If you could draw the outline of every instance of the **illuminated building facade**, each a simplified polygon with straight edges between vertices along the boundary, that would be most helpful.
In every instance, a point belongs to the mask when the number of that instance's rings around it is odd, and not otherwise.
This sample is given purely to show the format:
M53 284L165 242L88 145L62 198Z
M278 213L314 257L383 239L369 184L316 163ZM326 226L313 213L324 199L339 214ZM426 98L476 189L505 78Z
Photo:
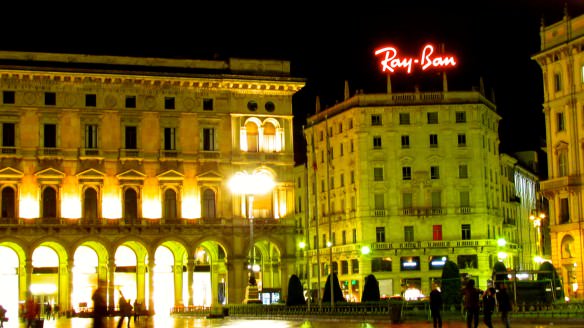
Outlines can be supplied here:
M541 191L549 202L549 219L552 261L556 267L560 268L566 295L572 298L584 298L583 284L584 277L584 156L584 15L572 18L566 13L563 20L541 28L540 37L541 43L540 52L532 57L541 67L543 75L544 99L543 109L545 114L546 134L546 149L548 160L548 179L541 182Z
M379 282L381 294L388 296L415 289L428 296L433 279L440 279L444 260L451 260L457 263L462 273L474 278L482 289L491 277L493 264L500 258L510 267L517 256L517 244L508 241L503 247L498 244L498 239L505 236L505 223L502 213L501 175L498 128L500 117L496 112L495 105L478 92L419 92L409 93L366 94L359 92L350 98L346 90L344 101L322 111L318 110L308 120L305 130L307 145L307 174L297 170L297 194L304 194L306 199L297 198L307 213L309 226L308 249L302 253L310 264L310 288L317 289L319 262L322 288L329 272L330 254L331 249L333 266L348 300L360 300L365 277L373 273Z
M292 95L304 86L304 81L290 76L290 62L270 60L197 60L12 52L0 52L0 124L1 128L0 175L1 216L0 220L1 302L15 318L17 304L30 292L40 301L59 305L60 311L82 311L91 306L91 294L100 279L108 283L108 307L115 309L120 292L154 310L167 313L172 306L206 305L242 302L248 281L248 267L251 253L260 270L256 275L262 300L273 301L286 295L287 281L295 266L292 101ZM275 184L268 194L254 195L253 206L246 195L233 192L228 186L228 179L240 172L260 172ZM252 216L254 221L253 240L250 229Z

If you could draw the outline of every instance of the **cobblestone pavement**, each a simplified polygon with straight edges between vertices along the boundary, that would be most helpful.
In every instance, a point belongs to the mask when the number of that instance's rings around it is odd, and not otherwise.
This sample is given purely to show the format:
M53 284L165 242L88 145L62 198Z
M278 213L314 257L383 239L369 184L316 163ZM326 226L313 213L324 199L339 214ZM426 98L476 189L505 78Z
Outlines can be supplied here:
M148 319L142 318L136 323L132 320L128 328L150 328L201 327L283 328L326 328L330 327L339 328L380 328L385 327L402 328L427 327L432 328L432 323L427 321L416 321L393 324L388 320L354 320L349 318L321 319L317 318L294 320L267 320L227 318L221 319L208 319L197 317L179 317L155 316ZM536 320L526 319L516 319L511 322L511 328L540 328L544 327L567 328L584 327L584 319L564 319L554 318L550 320L540 319ZM60 318L56 320L43 320L43 328L92 328L92 319L84 318ZM443 328L467 328L463 320L446 320L443 324ZM15 321L9 321L4 324L4 328L21 328L26 326L23 322ZM117 316L106 319L106 327L115 328L119 319ZM494 320L494 327L504 327L500 321ZM123 328L128 327L126 318L123 324ZM480 322L479 327L485 327L484 323Z

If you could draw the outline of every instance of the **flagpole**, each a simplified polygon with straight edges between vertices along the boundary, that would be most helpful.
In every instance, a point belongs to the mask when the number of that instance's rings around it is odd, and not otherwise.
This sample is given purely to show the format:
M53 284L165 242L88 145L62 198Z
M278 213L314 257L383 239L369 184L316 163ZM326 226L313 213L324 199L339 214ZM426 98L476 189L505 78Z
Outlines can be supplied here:
M312 127L312 131L311 146L314 175L313 185L314 197L314 205L315 227L315 236L314 248L316 252L317 264L317 282L318 286L317 291L317 295L319 307L320 308L322 307L321 290L321 272L319 244L318 242L319 238L319 225L318 210L317 173L317 166L315 148L314 142L315 138L314 131L314 127ZM310 207L308 210L310 211Z
M312 300L312 294L311 281L312 277L311 262L311 257L309 257L310 251L311 250L310 243L310 219L309 182L309 170L308 159L305 164L305 204L305 253L307 281L308 298L307 305L307 309L309 313ZM305 127L303 124L302 129L305 140L307 141Z
M331 301L331 309L334 310L334 279L333 260L332 249L333 251L332 228L332 215L331 211L330 190L330 182L329 171L331 156L329 140L328 117L329 116L325 115L325 125L326 143L327 161L326 166L327 192L328 224L329 237L330 243L330 247L328 247L329 253L329 269Z

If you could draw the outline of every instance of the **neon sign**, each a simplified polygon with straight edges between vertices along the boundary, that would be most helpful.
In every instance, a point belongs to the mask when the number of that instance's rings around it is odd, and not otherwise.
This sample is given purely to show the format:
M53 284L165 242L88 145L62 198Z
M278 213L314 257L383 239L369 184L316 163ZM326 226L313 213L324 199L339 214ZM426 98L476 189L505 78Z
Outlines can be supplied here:
M422 71L424 71L430 68L444 68L456 66L457 62L454 56L448 55L449 56L443 55L440 56L434 55L435 50L433 45L427 43L422 50L420 57L415 58L413 57L398 57L398 50L394 47L385 47L375 50L375 55L377 56L385 54L384 58L380 62L382 68L382 72L388 72L392 73L399 69L405 69L409 75L410 74L413 66L420 66Z

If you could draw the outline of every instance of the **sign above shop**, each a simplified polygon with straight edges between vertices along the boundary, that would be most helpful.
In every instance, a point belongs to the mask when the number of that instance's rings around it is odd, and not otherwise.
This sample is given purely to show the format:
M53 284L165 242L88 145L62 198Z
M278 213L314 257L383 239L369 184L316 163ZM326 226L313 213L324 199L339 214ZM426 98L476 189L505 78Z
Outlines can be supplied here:
M410 57L398 55L398 50L392 46L380 48L374 51L376 56L381 56L382 60L380 61L382 72L386 72L393 73L399 70L404 70L409 74L411 73L414 66L421 67L419 68L423 71L434 68L447 68L457 66L457 60L453 55L435 54L435 47L431 44L426 44L423 48L419 57Z

